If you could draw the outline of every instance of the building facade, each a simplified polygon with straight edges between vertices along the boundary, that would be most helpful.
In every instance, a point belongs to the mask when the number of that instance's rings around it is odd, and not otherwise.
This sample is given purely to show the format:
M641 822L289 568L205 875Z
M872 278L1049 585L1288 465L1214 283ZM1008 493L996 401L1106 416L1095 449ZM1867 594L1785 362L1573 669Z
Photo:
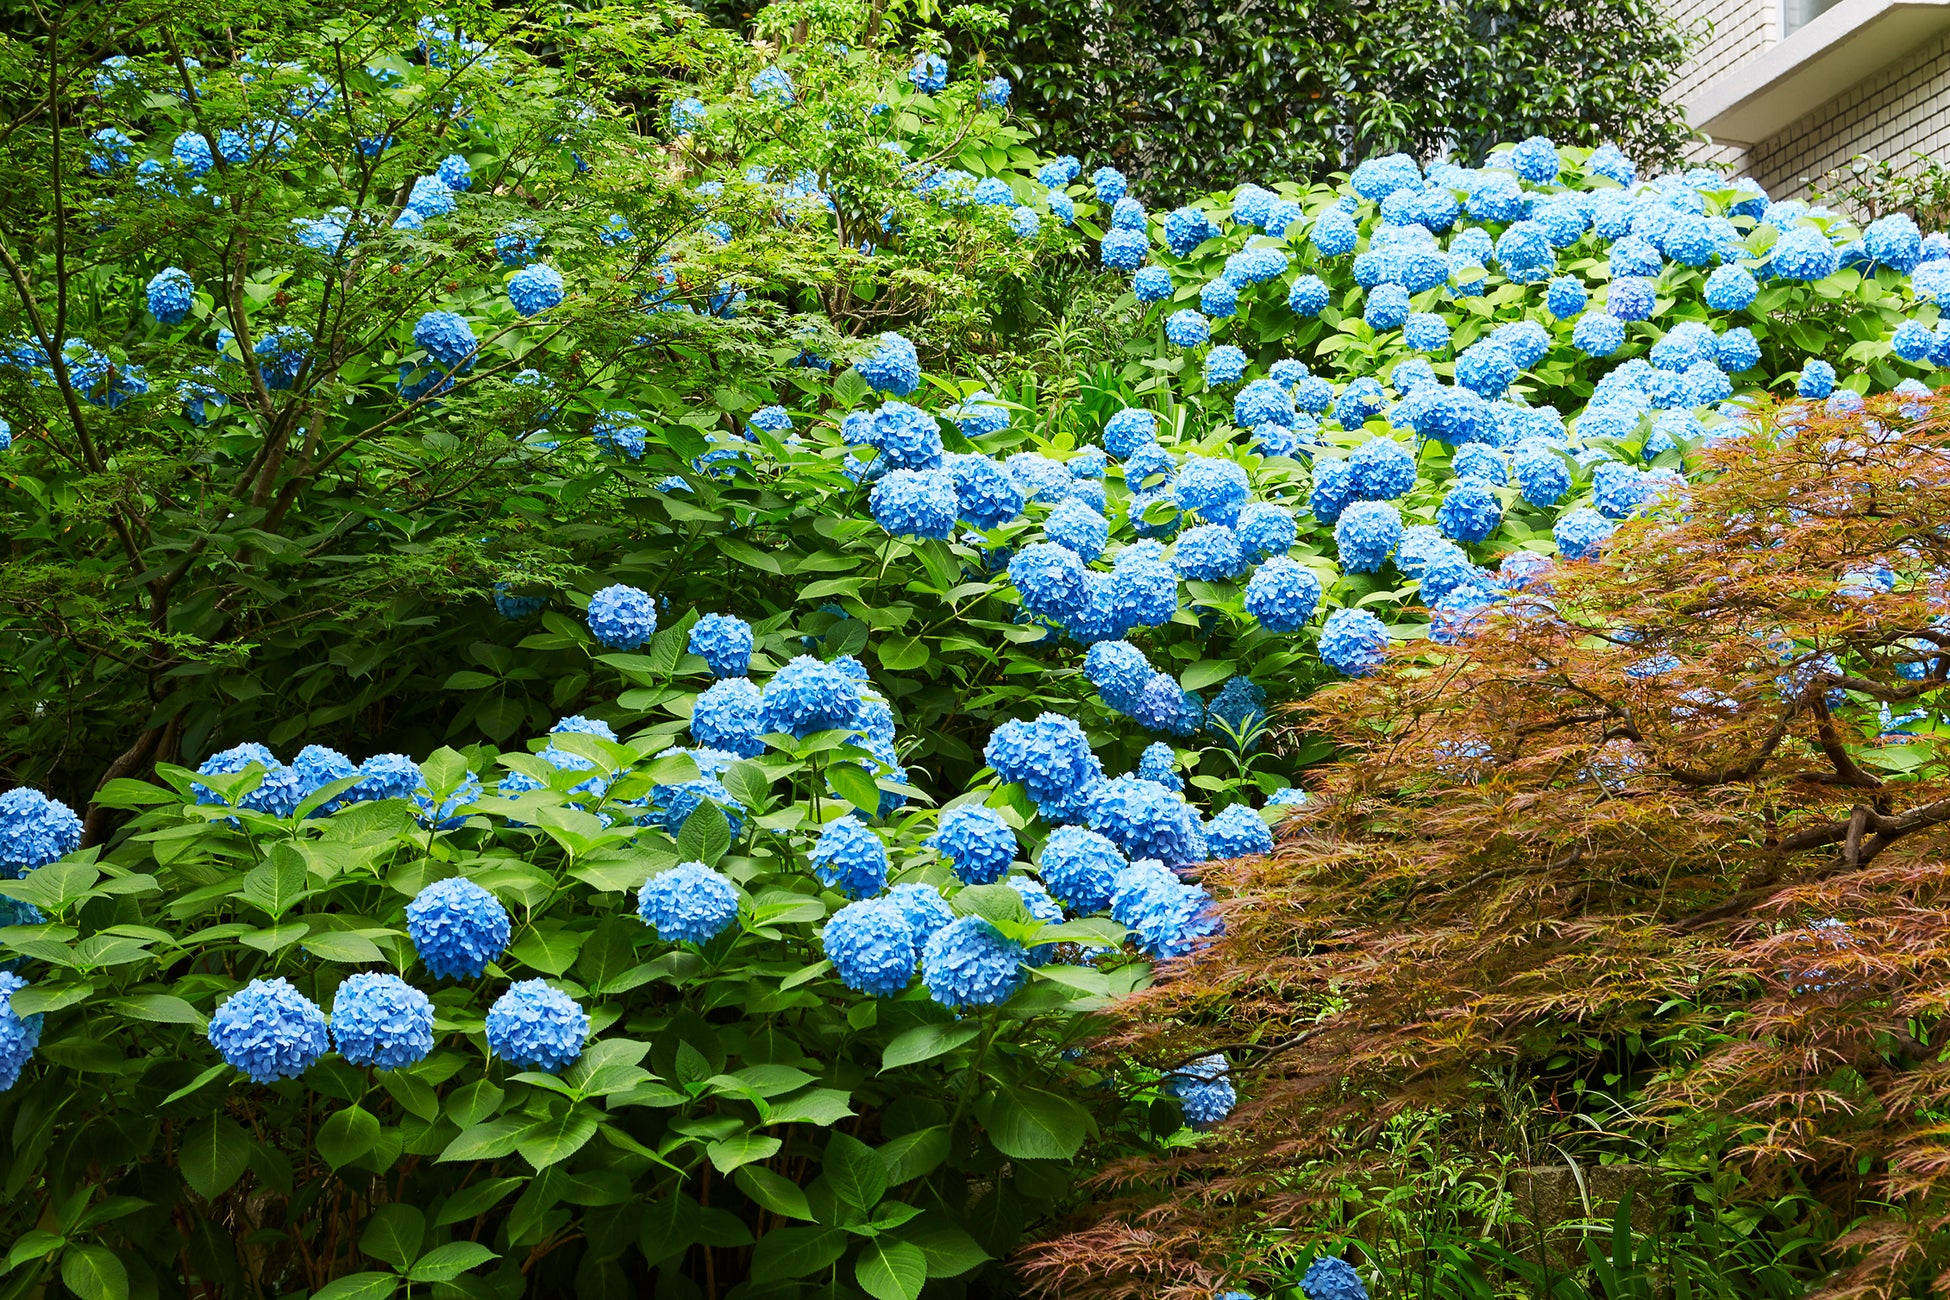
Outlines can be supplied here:
M1900 160L1916 152L1950 162L1950 0L1672 0L1672 13L1696 37L1696 49L1669 92L1686 106L1690 124L1711 139L1694 150L1695 160L1722 164L1758 179L1776 198L1804 195L1812 183L1858 156Z

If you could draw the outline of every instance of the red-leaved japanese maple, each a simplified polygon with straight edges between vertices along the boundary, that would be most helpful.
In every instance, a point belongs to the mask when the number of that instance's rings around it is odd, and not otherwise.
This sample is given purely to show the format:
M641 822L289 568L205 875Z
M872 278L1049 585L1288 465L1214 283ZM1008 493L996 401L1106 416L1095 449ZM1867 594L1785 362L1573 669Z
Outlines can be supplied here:
M1950 923L1950 778L1933 724L1950 668L1950 407L1892 399L1831 418L1802 404L1757 414L1748 433L1701 450L1693 487L1619 529L1598 558L1554 567L1456 644L1404 643L1379 674L1316 695L1303 718L1347 747L1271 856L1207 868L1228 915L1225 935L1128 1002L1107 1048L1165 1068L1218 1049L1230 1054L1242 1100L1236 1114L1196 1148L1107 1168L1094 1209L1022 1258L1029 1279L1047 1295L1192 1296L1255 1273L1253 1225L1317 1223L1337 1177L1373 1174L1372 1136L1391 1115L1484 1104L1477 1085L1489 1070L1543 1073L1549 1057L1594 1058L1625 1034L1695 1045L1633 1084L1642 1122L1654 1133L1716 1117L1739 1135L1731 1150L1755 1188L1790 1182L1816 1198L1873 1210L1830 1250L1826 1297L1889 1296L1919 1282L1950 1293Z

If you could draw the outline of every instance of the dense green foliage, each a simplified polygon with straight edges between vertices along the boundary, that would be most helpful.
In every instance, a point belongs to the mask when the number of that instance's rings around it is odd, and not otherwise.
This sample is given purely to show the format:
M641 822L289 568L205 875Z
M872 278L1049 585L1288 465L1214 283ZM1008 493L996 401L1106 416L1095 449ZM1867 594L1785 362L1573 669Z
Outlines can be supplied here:
M1494 144L1538 133L1572 144L1618 143L1635 156L1662 161L1675 157L1687 134L1679 110L1662 95L1683 55L1685 40L1662 5L1646 0L1602 4L1520 3L1264 3L1248 0L1189 6L1162 0L1039 0L1013 7L1007 56L1025 114L1044 132L1049 146L1133 172L1155 196L1173 201L1254 178L1263 184L1349 169L1360 159L1401 151L1421 157L1479 158Z

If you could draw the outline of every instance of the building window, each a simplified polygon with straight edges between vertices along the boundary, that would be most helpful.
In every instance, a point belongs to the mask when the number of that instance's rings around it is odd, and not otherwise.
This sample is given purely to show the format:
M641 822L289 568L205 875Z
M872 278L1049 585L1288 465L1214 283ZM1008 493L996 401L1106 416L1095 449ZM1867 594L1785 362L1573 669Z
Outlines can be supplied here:
M1782 0L1783 35L1790 35L1835 6L1842 0Z

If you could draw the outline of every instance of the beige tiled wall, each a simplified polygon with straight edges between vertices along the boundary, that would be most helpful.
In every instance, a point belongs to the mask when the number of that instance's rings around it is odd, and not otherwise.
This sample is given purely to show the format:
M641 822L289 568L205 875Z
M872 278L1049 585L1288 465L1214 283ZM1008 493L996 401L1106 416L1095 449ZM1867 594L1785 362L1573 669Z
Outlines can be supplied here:
M1696 145L1688 154L1689 162L1723 166L1739 174L1755 176L1777 199L1805 195L1811 182L1859 155L1902 161L1913 151L1950 161L1950 39L1949 35L1897 60L1883 72L1819 106L1772 137L1743 150L1736 146ZM1675 20L1695 33L1699 43L1667 93L1682 101L1708 82L1761 53L1781 39L1779 0L1668 0Z
M1804 195L1809 183L1858 155L1903 161L1913 150L1941 160L1950 160L1950 38L1948 34L1830 101L1748 151L1745 168L1777 198Z

